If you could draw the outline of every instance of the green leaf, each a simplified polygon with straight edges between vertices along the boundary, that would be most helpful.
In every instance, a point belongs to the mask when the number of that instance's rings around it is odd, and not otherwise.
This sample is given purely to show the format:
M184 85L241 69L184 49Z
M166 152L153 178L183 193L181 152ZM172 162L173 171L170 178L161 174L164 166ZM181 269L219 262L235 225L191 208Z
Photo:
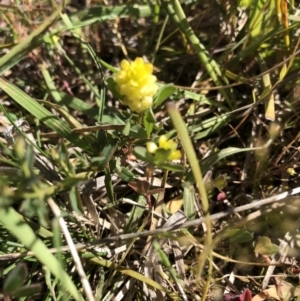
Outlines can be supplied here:
M183 192L183 196L184 212L188 220L193 220L196 218L197 212L196 208L195 207L195 193L194 186L191 184L187 182L183 184L184 191Z
M130 138L139 139L146 139L148 137L147 134L146 130L141 126L137 124L133 126L132 125L130 132Z
M112 162L115 164L112 164L112 168L117 174L120 178L127 182L131 181L134 177L136 175L129 170L123 166L122 166L120 157L119 159L118 157L115 162Z
M130 134L131 126L131 119L127 120L127 121L122 132L122 133L124 136L128 136Z
M242 152L252 151L256 149L262 149L260 148L240 148L230 147L225 149L224 149L219 152L215 154L213 154L202 160L200 162L202 172L205 173L213 166L218 162L223 159L234 154ZM189 171L186 176L186 177L185 181L188 182L192 183L194 182L194 178L192 172L193 171Z
M62 91L59 91L60 97L60 101L56 102L63 107L64 105L68 107L83 113L96 120L97 120L99 112L98 113L98 108L80 99Z
M226 230L225 233L226 237L228 237L231 241L240 243L244 243L252 240L253 239L253 235L248 231L241 229L228 229L230 230Z
M11 296L20 298L23 297L30 297L40 292L41 292L42 288L42 284L40 284L36 283L38 284L33 284L20 287L13 292L12 292Z
M72 209L79 214L82 214L84 212L82 203L81 198L78 192L78 190L76 186L72 186L69 192L70 201Z
M224 175L219 175L215 180L214 178L213 183L215 187L219 190L223 190L227 185L227 183L226 179Z
M201 169L204 174L207 170L208 170L215 164L219 161L225 158L234 154L242 152L251 151L254 149L252 148L242 148L230 147L225 149L224 149L217 153L210 156L206 158L201 161Z
M148 110L144 112L143 120L145 129L146 129L147 137L150 137L151 134L155 123L156 123L156 120L151 107Z
M155 124L157 122L154 115L152 108L150 107L149 109L145 111L144 116L144 121L146 118L146 121L150 122L148 123L153 123Z
M169 84L161 87L158 91L154 99L154 106L155 108L160 105L166 100L174 93L178 90L176 88L173 84Z
M164 163L160 163L158 167L163 169L166 170L176 172L181 172L179 173L185 172L185 168L182 165L173 163L166 162Z
M8 274L4 281L3 288L4 293L9 294L13 292L20 287L21 287L24 282L25 282L28 275L28 273L26 265L22 263L20 263Z
M145 147L137 146L133 148L133 154L139 159L144 161L145 162L149 163L154 164L154 157L150 154L147 151Z
M267 236L263 236L259 238L256 244L254 251L262 255L272 255L278 252L279 252L279 247L271 242L270 238L266 237Z

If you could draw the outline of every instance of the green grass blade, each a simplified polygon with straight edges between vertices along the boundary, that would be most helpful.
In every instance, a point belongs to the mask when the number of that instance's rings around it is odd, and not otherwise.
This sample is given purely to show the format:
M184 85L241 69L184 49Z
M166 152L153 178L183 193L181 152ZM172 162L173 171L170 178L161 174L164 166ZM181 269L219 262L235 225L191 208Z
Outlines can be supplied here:
M60 5L57 10L47 19L43 23L43 24L34 31L26 38L17 45L5 55L0 59L0 76L6 71L11 68L15 65L21 60L31 51L42 43L43 39L43 34L56 19L61 12L62 8Z
M77 146L85 150L89 151L92 147L83 140L80 136L74 134L68 125L42 106L32 98L15 86L4 79L0 78L0 86L9 96L30 113L38 119L60 135L73 143Z
M212 260L212 231L211 222L209 216L209 204L206 190L203 179L202 172L201 168L199 163L190 137L185 123L184 122L180 113L176 107L174 102L167 105L167 110L169 114L173 124L179 135L182 145L184 149L193 173L198 190L201 197L202 206L205 213L205 222L207 229L205 241L206 251L200 255L199 260L197 271L197 276L201 277L206 260L206 255ZM212 267L211 260L209 260L208 275L211 275ZM205 288L204 296L206 296L208 287L209 285L210 279L208 278Z
M49 252L49 251L45 244L37 237L33 231L29 226L20 216L13 208L9 207L8 208L0 207L0 221L7 230L11 233L28 249L34 252L36 258L51 271L51 273L61 281L63 286L72 296L76 300L83 300L82 296L81 296L76 287L69 276L65 271L53 254Z

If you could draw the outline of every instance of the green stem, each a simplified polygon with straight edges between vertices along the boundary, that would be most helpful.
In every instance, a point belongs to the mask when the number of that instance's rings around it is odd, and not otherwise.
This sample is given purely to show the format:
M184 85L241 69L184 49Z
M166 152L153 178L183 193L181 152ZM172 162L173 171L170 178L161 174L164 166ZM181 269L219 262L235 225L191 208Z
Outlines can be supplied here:
M198 265L198 275L199 279L202 274L206 259L208 256L208 278L206 282L203 295L201 300L205 300L209 287L210 283L210 279L212 271L212 231L210 218L209 213L209 204L205 187L200 166L186 126L180 113L176 107L175 103L173 101L167 105L167 110L170 116L174 126L178 133L183 147L192 170L201 199L202 204L205 215L205 222L207 230L206 235L205 242L205 246L203 251L199 258Z

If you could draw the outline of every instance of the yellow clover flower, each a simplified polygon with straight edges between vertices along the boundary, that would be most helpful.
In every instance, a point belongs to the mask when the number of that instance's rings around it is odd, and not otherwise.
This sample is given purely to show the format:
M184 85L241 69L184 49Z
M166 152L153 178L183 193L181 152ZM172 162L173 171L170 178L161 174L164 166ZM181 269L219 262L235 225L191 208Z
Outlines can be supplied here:
M171 161L180 159L181 157L181 153L178 149L177 151L177 143L173 140L168 140L166 135L161 135L158 142L158 146L153 142L148 142L146 145L147 151L154 154L157 150L158 149L170 150L171 152L167 159L167 160Z
M153 102L153 97L159 88L156 84L157 79L153 74L153 65L150 63L145 63L143 59L137 56L133 63L126 60L121 60L121 70L115 74L115 81L117 85L118 92L123 96L122 102L126 105L133 111L139 113L147 109L152 106Z

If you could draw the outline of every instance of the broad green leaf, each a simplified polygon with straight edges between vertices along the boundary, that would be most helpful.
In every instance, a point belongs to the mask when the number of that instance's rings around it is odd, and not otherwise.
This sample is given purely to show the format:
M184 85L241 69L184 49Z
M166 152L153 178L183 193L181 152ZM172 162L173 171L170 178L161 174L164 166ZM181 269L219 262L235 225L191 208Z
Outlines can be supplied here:
M144 128L144 127L141 126L136 124L137 125L132 126L130 130L130 138L139 139L145 139L147 138L147 134Z
M147 151L145 147L137 146L133 148L133 154L139 159L144 161L145 162L149 163L154 164L154 157L150 154Z
M144 115L144 120L145 118L148 122L152 123L156 123L157 122L154 115L152 108L151 108L145 112Z
M146 130L147 136L147 137L151 137L150 136L154 127L154 125L156 122L156 120L154 114L152 110L152 108L150 108L144 112L143 119L144 126Z
M240 243L244 243L252 240L253 239L253 235L248 231L243 229L228 229L230 230L226 230L224 234L225 234L225 236L229 238L231 241Z
M62 91L59 91L60 95L60 99L57 103L62 106L66 106L73 109L83 113L97 120L98 114L98 108L80 99Z
M210 106L221 109L225 112L227 112L229 111L228 107L227 107L220 102L214 100L210 98L207 98L206 95L201 94L190 91L184 90L180 90L178 91L183 91L183 97L192 99L198 102L204 103Z
M122 132L122 133L124 136L128 136L130 134L131 126L131 121L130 119L128 120L127 121Z
M262 255L272 255L278 252L279 251L279 247L271 242L270 238L269 238L265 236L261 236L257 241L254 251Z
M242 148L231 147L224 149L219 152L208 157L202 160L201 161L201 169L204 174L207 170L208 170L215 164L219 161L229 156L242 152L252 151L254 149L252 148Z
M15 298L18 297L18 298L25 297L30 297L40 292L41 292L42 288L42 284L36 283L37 284L33 284L20 287L13 292L12 293L11 295Z
M189 132L193 133L193 139L196 140L202 139L212 134L221 128L228 125L228 124L232 118L229 114L223 114L223 115L206 119L202 122L200 124L189 126Z
M168 271L173 277L177 282L180 282L180 278L177 273L177 272L173 267L171 263L168 255L162 250L162 246L159 244L157 240L154 240L153 242L153 246L157 253L157 255L161 263L166 267Z
M25 282L28 275L28 273L26 265L23 263L19 263L14 269L10 271L10 272L7 276L4 281L3 288L4 293L9 294L13 292L20 287Z
M53 237L53 233L48 230L40 225L34 222L33 222L27 218L26 218L19 214L19 216L27 222L34 231L37 234L44 238Z
M163 85L158 91L154 99L154 107L158 107L160 105L166 100L174 93L175 93L177 89L176 88L173 84L169 84L167 85Z
M132 180L133 179L135 175L130 171L124 167L122 167L121 170L116 172L120 178L124 181L128 182Z
M61 101L61 95L57 89L48 69L48 67L46 63L44 63L39 65L39 68L44 78L45 83L47 86L49 92L54 100L58 103Z

